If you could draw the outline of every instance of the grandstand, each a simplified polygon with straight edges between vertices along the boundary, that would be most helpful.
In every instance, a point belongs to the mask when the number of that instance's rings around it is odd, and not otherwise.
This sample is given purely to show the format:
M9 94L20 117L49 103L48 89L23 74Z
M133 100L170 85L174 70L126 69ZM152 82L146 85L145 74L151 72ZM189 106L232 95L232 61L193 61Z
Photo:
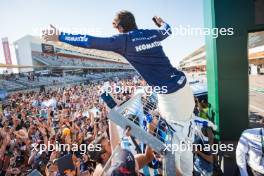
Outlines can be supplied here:
M45 54L38 52L32 51L33 64L35 62L39 65L45 64L43 65L59 68L57 67L64 68L81 68L85 69L90 68L90 69L101 68L114 69L112 68L121 69L131 69L130 65L127 64L114 61L103 60L99 59L92 59L84 57L72 56L55 55L49 54Z
M249 61L249 65L252 71L254 67L255 68L259 68L259 73L264 73L264 31L260 32L252 33L249 34L248 45L249 50L248 51ZM206 59L205 46L202 46L181 60L179 66L182 70L189 72L194 72L198 71L201 72L205 72L206 70Z
M0 82L0 90L17 90L24 89L27 88L23 85L12 81L4 80L1 79Z

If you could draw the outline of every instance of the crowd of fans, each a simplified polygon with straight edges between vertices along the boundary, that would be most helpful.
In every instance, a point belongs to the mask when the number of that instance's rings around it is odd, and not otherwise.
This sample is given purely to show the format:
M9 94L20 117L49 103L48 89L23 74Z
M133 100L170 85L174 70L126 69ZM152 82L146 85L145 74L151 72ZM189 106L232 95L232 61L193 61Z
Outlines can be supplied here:
M67 87L46 89L45 91L35 91L19 92L10 94L7 100L2 103L0 114L0 175L24 175L35 173L51 176L68 175L101 175L107 162L120 142L121 137L117 135L120 133L114 123L109 123L107 115L109 110L100 97L103 84L102 82L85 85L76 85ZM161 161L162 157L157 153L153 152L150 147L144 147L145 151L137 154L133 153L134 162L123 160L123 165L116 168L110 167L111 175L119 175L130 171L123 169L132 167L131 173L135 173L138 175L143 175L142 168L146 165L155 170L154 175L161 175L162 162ZM197 151L197 156L194 161L198 167L202 167L202 172L213 173L213 159L211 153L207 154ZM123 79L121 80L110 81L110 85L115 84L122 86L140 86L145 85L145 82L139 79ZM67 149L59 151L55 150L54 151L42 150L43 143L46 147L51 144L68 144L72 146L75 144L80 147L76 150ZM116 101L121 103L126 101L131 98L133 92L124 92L122 93L113 95ZM198 103L197 108L198 115L206 114L206 102ZM81 145L90 146L91 143L93 146L84 152L80 148ZM119 151L117 155L123 155L128 156L132 153L125 151ZM204 134L213 138L210 129L205 129ZM124 136L132 136L127 131ZM159 124L153 120L154 126ZM100 150L96 150L96 146L100 146ZM194 175L199 175L198 169Z

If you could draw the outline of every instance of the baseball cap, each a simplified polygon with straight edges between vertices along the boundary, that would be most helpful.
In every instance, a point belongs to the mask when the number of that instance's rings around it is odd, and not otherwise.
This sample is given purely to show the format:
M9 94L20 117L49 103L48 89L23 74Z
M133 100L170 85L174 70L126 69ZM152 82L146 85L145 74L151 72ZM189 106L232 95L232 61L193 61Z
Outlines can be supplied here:
M125 149L119 149L114 155L112 159L112 162L110 167L106 174L106 176L136 176L135 165L135 159L132 153L129 151Z

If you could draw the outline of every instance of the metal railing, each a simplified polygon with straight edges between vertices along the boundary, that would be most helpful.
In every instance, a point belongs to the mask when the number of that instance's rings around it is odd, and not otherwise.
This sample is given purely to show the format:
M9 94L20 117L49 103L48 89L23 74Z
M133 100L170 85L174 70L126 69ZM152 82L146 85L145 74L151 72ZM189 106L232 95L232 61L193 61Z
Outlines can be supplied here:
M157 106L157 98L153 96L147 97L141 94L137 94L126 102L120 106L114 108L110 111L108 116L110 120L124 129L131 128L131 134L140 141L145 144L149 146L159 154L163 155L163 175L176 175L175 155L170 151L166 150L166 144L168 141L172 141L172 136L168 132L167 135L166 140L160 135L163 130L156 126L150 123L146 126L148 126L147 130L142 127L142 119L147 116L149 117L156 118L158 121L162 119L157 111L156 112Z

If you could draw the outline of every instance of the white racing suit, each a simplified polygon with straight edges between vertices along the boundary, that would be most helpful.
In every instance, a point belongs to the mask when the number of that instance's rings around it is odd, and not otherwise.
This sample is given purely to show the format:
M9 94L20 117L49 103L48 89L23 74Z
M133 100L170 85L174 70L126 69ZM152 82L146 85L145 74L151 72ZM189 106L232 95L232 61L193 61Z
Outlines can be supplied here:
M193 110L195 105L193 94L188 82L184 87L177 91L173 93L169 94L158 94L158 106L160 114L171 126L175 131L173 135L172 145L178 145L184 141L188 143L192 143L191 125L192 125ZM181 172L183 176L191 176L193 169L193 154L191 150L181 151L180 150L176 151L172 149L175 153L175 161L177 169Z
M179 150L175 152L175 160L177 169L181 172L183 176L191 176L193 171L193 157L192 148L190 144L193 142L194 132L202 134L201 129L203 127L212 127L213 130L216 130L216 126L208 120L203 119L199 117L195 117L193 113L194 107L195 106L194 97L191 88L187 82L186 85L182 88L176 92L169 94L158 94L158 105L159 111L162 117L167 120L167 121L175 131L173 137L172 144L180 146L180 142L181 143L189 144L190 147L186 150L182 150L178 147Z

